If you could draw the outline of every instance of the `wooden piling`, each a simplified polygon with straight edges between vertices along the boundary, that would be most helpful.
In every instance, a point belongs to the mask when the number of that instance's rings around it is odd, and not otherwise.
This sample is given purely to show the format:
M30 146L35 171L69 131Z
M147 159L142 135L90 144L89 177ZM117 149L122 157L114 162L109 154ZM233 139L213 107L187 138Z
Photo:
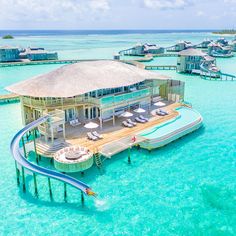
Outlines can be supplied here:
M37 174L33 173L34 182L34 186L35 196L38 197L38 193L37 182L36 175Z
M25 178L24 167L22 167L22 184L23 192L27 192L26 191Z
M15 161L16 174L17 182L17 186L21 185L20 184L20 174L19 170L17 166L17 162Z
M33 132L33 137L34 147L36 158L36 163L39 164L39 160L37 152L36 143L36 129L34 129Z
M51 185L51 181L49 177L48 178L48 184L50 197L51 201L53 198Z
M23 149L24 155L24 156L27 160L27 155L25 146L24 137L24 135L21 140L22 140Z
M84 194L82 190L81 193L81 202L83 206L84 204L84 200L85 202L84 198Z
M65 182L64 185L64 201L67 202L67 187Z
M128 152L128 164L131 164L131 147L129 147Z

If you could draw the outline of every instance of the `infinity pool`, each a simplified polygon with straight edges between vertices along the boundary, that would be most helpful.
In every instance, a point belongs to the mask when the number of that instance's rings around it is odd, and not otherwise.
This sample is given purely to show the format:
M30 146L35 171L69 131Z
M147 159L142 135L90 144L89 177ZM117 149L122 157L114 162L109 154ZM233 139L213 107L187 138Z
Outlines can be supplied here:
M156 139L162 137L183 127L189 125L194 122L198 120L201 116L196 110L187 108L188 107L181 107L177 109L176 109L179 113L179 115L175 118L171 120L146 131L141 134L144 137L148 139Z

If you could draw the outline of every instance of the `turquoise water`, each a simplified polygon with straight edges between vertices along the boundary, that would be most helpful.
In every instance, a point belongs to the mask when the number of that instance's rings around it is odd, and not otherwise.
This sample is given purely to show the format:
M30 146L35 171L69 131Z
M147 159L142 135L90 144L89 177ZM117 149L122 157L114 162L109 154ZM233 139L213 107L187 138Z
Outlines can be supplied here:
M57 65L45 65L27 66L21 67L23 66L5 67L1 67L0 70L0 94L4 94L9 93L4 88L10 85L32 77L38 75L45 73L46 73L63 65L61 65L55 64Z
M167 134L185 126L195 121L199 118L200 118L199 113L194 110L189 109L184 107L178 109L179 115L178 117L173 119L173 120L163 124L155 127L142 133L141 135L148 139L154 139L159 138Z
M33 180L31 176L27 176L27 188L31 189L24 195L16 185L14 163L9 151L9 144L12 137L21 126L20 104L0 105L0 135L1 139L0 152L0 202L1 208L0 229L1 235L129 235L223 235L236 235L236 170L236 127L235 123L236 111L236 103L235 96L236 82L217 82L201 80L200 77L177 74L173 71L159 71L186 82L185 98L200 112L204 119L204 127L197 131L160 149L150 153L144 150L132 150L131 155L132 165L127 164L127 152L122 153L104 162L104 171L102 175L95 167L87 171L84 177L77 176L92 187L99 195L97 200L86 198L86 204L83 209L80 204L80 193L74 189L68 187L68 204L63 203L63 185L56 181L52 182L54 202L50 202L47 185L47 179L39 177L39 199L35 199L32 195ZM147 38L150 42L158 40L159 35L135 35L97 36L98 41L90 44L91 51L100 53L100 42L104 40L105 44L116 49L107 49L103 51L115 51L123 45L128 45L132 41ZM205 38L205 34L170 34L160 36L162 41L174 41L178 38ZM57 40L65 45L66 51L81 46L78 42L82 40L78 35L75 44L70 40L77 37L63 37ZM59 47L54 37L45 37L45 39L37 38L38 42L42 42ZM21 78L27 78L31 70L20 67ZM14 67L8 69L11 76L15 74L15 79L18 77ZM8 76L0 69L3 74L1 81L8 80ZM32 71L36 71L36 67L32 67ZM87 36L88 41L93 36ZM114 42L114 37L119 43ZM86 41L86 35L82 39ZM234 67L233 63L229 67Z

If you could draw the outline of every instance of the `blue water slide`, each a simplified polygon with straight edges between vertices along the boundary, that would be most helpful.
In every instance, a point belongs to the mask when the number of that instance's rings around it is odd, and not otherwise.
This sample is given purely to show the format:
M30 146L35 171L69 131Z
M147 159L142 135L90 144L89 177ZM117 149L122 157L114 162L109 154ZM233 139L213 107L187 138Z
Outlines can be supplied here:
M38 119L27 125L16 134L12 140L10 146L11 152L16 162L20 165L34 173L35 173L55 179L59 180L72 186L82 191L86 194L88 194L87 190L90 190L90 187L84 183L70 176L63 174L59 172L44 168L33 163L27 160L23 155L19 145L21 140L25 133L35 128L49 119L49 116L45 116Z

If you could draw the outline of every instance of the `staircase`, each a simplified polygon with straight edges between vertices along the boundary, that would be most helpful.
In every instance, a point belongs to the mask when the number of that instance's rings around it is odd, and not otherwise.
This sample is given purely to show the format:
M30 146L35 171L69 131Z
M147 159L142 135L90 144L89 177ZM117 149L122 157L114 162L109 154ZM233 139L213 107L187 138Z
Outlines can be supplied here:
M94 153L94 157L95 163L99 169L102 168L102 164L101 155L98 153L96 153L95 155Z
M38 154L43 156L46 157L53 157L56 152L61 149L69 145L62 140L54 141L54 144L51 145L47 143L43 142L40 140L41 141L37 141L36 145L36 149Z

